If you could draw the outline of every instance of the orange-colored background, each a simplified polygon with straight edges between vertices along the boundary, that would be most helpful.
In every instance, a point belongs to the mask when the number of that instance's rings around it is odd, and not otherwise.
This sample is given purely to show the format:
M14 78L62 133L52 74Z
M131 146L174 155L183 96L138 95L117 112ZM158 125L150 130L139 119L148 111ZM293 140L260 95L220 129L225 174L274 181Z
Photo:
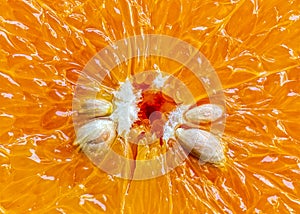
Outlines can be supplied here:
M0 192L0 213L25 213L29 211L40 213L93 213L97 212L116 213L243 213L296 213L300 211L300 128L299 111L300 105L300 0L273 0L207 1L169 0L164 1L136 0L103 1L97 0L0 0ZM111 42L130 36L148 33L165 34L179 38L197 47L210 61L220 78L226 98L227 116L226 129L222 139L227 146L226 154L227 160L225 168L217 168L211 165L199 165L195 159L190 158L174 171L160 178L142 181L131 181L119 179L106 174L93 165L72 143L75 137L72 122L72 99L78 76L90 58Z

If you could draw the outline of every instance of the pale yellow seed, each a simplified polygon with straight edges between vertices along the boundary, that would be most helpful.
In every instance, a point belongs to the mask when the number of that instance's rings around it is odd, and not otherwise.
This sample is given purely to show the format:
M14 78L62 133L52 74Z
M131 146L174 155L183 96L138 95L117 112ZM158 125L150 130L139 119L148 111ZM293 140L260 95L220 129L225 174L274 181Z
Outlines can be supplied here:
M196 124L210 122L212 122L220 118L221 118L224 113L224 111L222 107L218 105L212 104L205 104L193 108L189 110L185 113L185 119L189 122Z
M79 111L79 113L84 114L90 115L92 117L96 117L107 116L111 114L113 109L113 105L109 101L102 99L88 99L84 101L83 102Z
M91 145L95 145L104 144L102 143L110 144L115 139L116 135L115 126L114 122L110 120L100 119L99 120L95 120L84 125L77 130L77 137L74 143L75 145L79 145L84 148L85 147Z
M181 145L189 151L191 151L191 154L196 157L200 160L204 162L208 162L218 164L222 163L225 159L222 143L212 134L209 132L203 130L195 129L186 129L178 128L175 133L176 138L178 139Z

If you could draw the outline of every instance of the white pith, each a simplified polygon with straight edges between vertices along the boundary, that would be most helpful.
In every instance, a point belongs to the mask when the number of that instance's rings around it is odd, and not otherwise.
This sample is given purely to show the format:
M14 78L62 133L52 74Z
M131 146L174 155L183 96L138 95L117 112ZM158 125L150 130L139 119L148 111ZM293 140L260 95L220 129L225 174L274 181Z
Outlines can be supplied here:
M175 130L179 125L184 123L183 113L184 115L184 113L189 107L185 105L180 105L182 106L178 106L174 111L170 112L169 117L168 115L168 120L164 126L163 136L163 140L167 143L169 139L175 139Z
M163 77L162 73L158 71L157 74L156 78L153 80L153 87L157 89L161 89L165 84L166 80L170 77L168 75L164 77Z
M111 118L117 125L117 131L119 135L125 138L128 134L133 124L138 118L139 107L137 105L140 100L141 96L141 91L134 92L133 87L130 81L127 79L125 82L121 83L120 88L116 91L114 93L114 98L113 102L114 106L114 111L111 116Z

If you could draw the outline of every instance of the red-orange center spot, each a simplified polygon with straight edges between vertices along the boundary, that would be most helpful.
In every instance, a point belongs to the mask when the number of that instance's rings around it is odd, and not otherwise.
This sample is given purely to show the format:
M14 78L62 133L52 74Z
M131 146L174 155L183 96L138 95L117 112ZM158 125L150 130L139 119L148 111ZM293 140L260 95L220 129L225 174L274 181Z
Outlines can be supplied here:
M138 114L139 118L138 125L142 125L149 129L152 133L155 133L157 137L162 137L163 133L163 129L164 125L167 120L167 116L170 112L176 108L176 104L174 100L170 97L163 93L163 92L155 90L147 90L142 93L142 101L137 106L141 109L140 110Z

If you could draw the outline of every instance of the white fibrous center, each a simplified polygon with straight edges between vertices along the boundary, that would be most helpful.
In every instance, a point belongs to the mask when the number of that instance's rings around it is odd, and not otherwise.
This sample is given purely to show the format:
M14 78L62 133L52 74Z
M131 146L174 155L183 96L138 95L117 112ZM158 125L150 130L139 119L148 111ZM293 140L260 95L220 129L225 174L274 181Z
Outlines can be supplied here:
M179 125L184 123L183 113L184 115L184 113L189 107L185 105L180 105L182 106L178 106L174 111L170 112L169 117L168 115L168 120L164 126L163 140L167 143L169 139L175 139L175 130Z
M139 110L138 105L137 105L141 98L141 91L134 92L134 89L130 81L127 79L125 82L121 83L119 90L114 92L114 98L113 102L115 110L111 116L112 120L116 122L118 124L117 127L117 131L119 135L125 138L128 134L133 124L138 118L138 114Z
M167 76L163 77L161 72L158 72L158 74L154 80L153 81L153 86L158 89L161 89L164 85L166 81L169 77L170 76Z

